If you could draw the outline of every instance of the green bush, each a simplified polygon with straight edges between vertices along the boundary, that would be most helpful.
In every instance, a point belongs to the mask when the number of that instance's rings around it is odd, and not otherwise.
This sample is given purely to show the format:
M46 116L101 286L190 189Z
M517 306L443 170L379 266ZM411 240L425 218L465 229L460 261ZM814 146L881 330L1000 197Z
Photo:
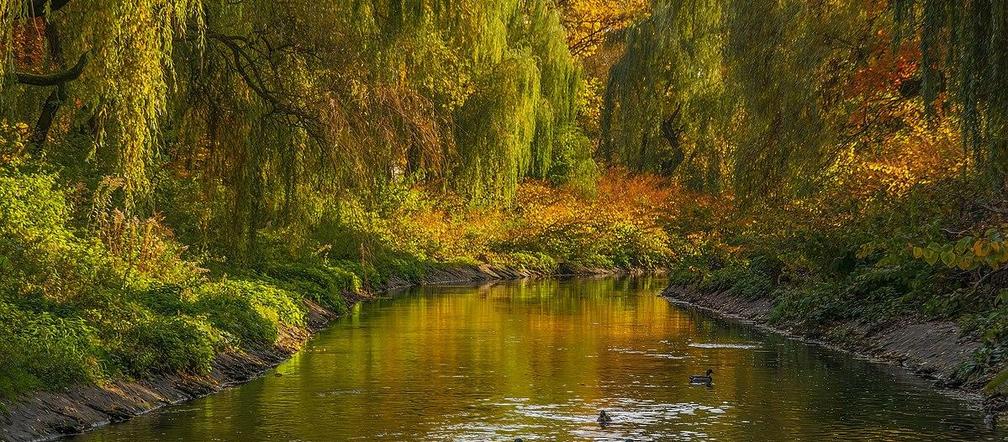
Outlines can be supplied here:
M289 327L305 327L305 312L296 295L288 291L273 286L251 281L225 280L218 282L206 284L196 287L193 294L193 312L205 315L213 326L227 333L236 345L246 348L251 348L275 343L282 329Z
M672 252L669 246L669 238L663 230L645 230L633 224L618 224L612 228L611 234L602 236L612 238L612 242L604 253L609 256L616 266L624 268L647 269L651 270L665 267L669 264Z
M103 286L114 285L116 278L98 241L81 239L68 227L70 212L62 192L56 190L55 176L42 174L22 174L0 168L0 287L10 295L23 295L44 296L51 299L70 300L84 293L100 290Z
M179 372L204 373L209 371L221 337L206 320L183 315L171 316L163 316L145 315L142 319L128 325L122 336L122 340L110 350L116 361L129 373L135 376L141 376L152 373L168 373Z
M4 301L0 301L0 396L11 396L30 389L59 387L77 382L94 381L101 377L99 362L100 349L94 331L79 319L64 319L45 312L31 312L23 311Z
M317 264L313 265L307 264L291 263L289 264L274 264L267 266L264 272L266 276L276 281L285 289L291 292L300 294L314 300L322 305L340 312L345 312L348 308L346 298L346 293L359 293L362 289L362 283L359 277L351 271L335 266Z

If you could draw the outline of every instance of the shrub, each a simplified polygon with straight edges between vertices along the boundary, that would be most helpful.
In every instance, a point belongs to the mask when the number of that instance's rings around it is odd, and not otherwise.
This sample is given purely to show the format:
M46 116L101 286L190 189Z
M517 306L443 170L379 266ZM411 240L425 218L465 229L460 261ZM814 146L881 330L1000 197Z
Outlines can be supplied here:
M40 295L51 299L68 300L111 284L117 279L104 255L101 245L95 241L78 238L68 226L70 214L62 192L55 190L55 177L43 174L22 174L0 168L0 265L0 282L10 294L29 295Z
M320 264L315 265L295 263L288 264L272 264L267 267L264 272L266 276L274 280L286 290L306 296L327 307L334 309L338 312L345 312L348 308L346 298L346 293L359 293L362 289L362 283L359 277L353 272L340 267Z
M4 301L0 301L0 396L11 396L30 389L59 387L73 383L99 379L101 375L98 359L100 353L94 331L81 320L60 318L46 312L31 312L23 311Z
M153 373L170 373L179 372L204 373L209 371L221 337L205 319L195 318L182 314L173 316L144 315L128 325L120 339L110 351L120 366L133 376L141 376Z
M275 343L282 329L289 327L305 327L305 313L296 295L286 290L257 282L230 280L225 280L218 282L206 284L196 287L193 294L193 306L194 312L205 315L215 327L225 332L233 339L235 344L247 348Z

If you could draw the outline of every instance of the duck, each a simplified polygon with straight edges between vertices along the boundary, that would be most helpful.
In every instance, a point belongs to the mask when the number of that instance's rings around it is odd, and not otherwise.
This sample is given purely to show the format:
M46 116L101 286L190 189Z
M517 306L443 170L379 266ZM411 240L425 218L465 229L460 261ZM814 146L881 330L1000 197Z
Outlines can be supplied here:
M711 384L713 379L712 378L713 369L708 369L705 375L690 375L690 383L695 384Z
M603 427L604 427L612 422L612 419L605 410L601 410L599 415L597 419L598 424Z

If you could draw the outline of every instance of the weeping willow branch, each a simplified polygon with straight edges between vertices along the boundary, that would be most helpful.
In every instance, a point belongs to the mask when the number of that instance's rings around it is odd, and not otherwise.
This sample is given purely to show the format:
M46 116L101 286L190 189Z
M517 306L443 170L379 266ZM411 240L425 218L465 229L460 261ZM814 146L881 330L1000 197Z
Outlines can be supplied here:
M254 46L249 39L241 36L230 36L208 31L207 36L228 48L232 55L232 63L236 71L248 87L261 99L268 103L272 109L270 114L290 116L295 119L301 128L308 132L312 139L319 142L325 139L323 132L314 118L306 111L301 109L282 98L282 94L272 91L259 67L264 64L268 64L276 74L277 66L272 55L273 51L279 51L291 47L291 45L280 45L273 49L265 39L265 51ZM260 54L266 61L254 58L250 51Z

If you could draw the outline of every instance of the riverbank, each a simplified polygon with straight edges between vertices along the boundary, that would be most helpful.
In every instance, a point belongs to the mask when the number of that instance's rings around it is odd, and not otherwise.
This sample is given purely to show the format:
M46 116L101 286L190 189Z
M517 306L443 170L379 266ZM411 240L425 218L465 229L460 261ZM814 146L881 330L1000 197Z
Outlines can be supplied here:
M341 314L306 298L303 302L306 312L305 328L289 327L282 329L274 345L248 350L233 348L215 355L210 371L203 374L161 374L138 380L119 379L100 385L75 385L58 391L30 393L4 405L0 417L0 438L9 442L47 440L84 432L108 424L121 422L155 410L206 396L259 377L301 349L314 333L325 328ZM555 276L609 275L622 272L579 266L559 266L554 272L487 265L461 265L451 267L431 268L422 276L415 278L399 276L390 277L379 287L366 288L356 293L344 292L347 303L356 303L377 295L419 285L467 284Z
M980 340L963 333L962 328L954 322L906 316L879 323L867 320L838 322L813 328L796 321L774 319L775 300L768 297L750 297L733 294L729 291L702 291L693 286L673 283L660 294L673 303L706 311L724 317L751 323L763 329L801 340L851 353L860 357L902 367L926 379L933 380L936 388L956 390L983 399L985 412L1003 415L1008 408L1000 396L983 396L982 388L990 381L990 376L976 376L966 379L961 378L962 367L970 363L983 345Z

